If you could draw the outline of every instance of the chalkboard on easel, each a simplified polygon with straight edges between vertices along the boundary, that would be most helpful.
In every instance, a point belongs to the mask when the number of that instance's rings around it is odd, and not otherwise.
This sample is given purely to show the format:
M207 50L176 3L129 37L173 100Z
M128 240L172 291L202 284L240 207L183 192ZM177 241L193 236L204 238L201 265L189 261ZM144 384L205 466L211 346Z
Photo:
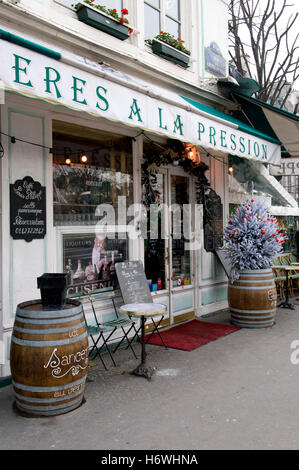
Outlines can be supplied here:
M138 303L152 303L152 297L145 274L143 266L139 261L126 261L128 262L117 263L115 264L116 272L119 284L123 299L125 304Z
M222 248L215 250L215 252L218 258L226 273L228 277L230 277L230 273L232 268L232 266L231 262L229 258L227 258L227 253L226 255Z

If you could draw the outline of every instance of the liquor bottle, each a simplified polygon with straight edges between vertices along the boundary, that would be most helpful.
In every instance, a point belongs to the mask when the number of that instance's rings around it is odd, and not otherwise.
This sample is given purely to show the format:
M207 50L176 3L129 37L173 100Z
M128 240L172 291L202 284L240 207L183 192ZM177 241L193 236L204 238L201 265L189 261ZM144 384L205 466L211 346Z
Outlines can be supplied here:
M78 266L76 271L73 277L74 281L76 278L76 280L80 279L78 280L84 279L85 275L85 273L83 269L82 268L81 264L81 260L78 260Z
M116 274L116 272L114 260L114 252L112 252L112 259L110 267L110 278L113 282L114 281Z
M104 261L103 271L102 276L102 280L105 281L109 280L110 276L109 266L108 265L107 260L107 256L105 256Z
M162 288L162 280L163 279L159 278L157 280L157 286L158 290L161 290Z
M66 271L67 275L68 285L71 285L73 281L73 276L74 272L73 274L71 259L68 259L68 264L66 266Z
M85 270L85 274L86 278L87 281L91 281L95 280L95 274L92 267L92 263L90 260L89 263Z

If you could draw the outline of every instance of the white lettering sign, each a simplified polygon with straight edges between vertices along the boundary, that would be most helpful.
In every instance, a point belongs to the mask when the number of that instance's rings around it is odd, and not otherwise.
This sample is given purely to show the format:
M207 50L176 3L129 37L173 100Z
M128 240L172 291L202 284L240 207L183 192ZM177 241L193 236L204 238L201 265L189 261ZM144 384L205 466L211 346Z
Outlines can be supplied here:
M54 348L48 361L44 366L45 370L46 369L50 368L52 376L56 378L61 378L65 376L71 372L73 376L78 375L80 371L86 369L88 365L88 348L82 350L73 354L60 356L57 354L58 348ZM67 370L62 370L61 366L67 368Z
M278 166L271 166L270 169L270 174L273 176L286 176L299 175L299 158L283 158L281 161L280 167Z
M267 140L255 135L253 130L248 133L240 128L235 122L231 122L226 117L212 116L213 112L198 112L197 107L192 105L188 107L186 101L178 95L172 94L170 100L165 90L152 90L150 84L141 82L133 77L124 78L119 84L114 80L113 71L106 71L103 79L103 70L95 63L89 63L78 57L78 66L56 60L17 45L0 40L1 75L5 88L9 91L16 91L27 96L37 97L51 103L58 104L95 116L124 123L132 127L145 129L183 141L262 162L276 164L280 163L280 146L271 139ZM109 81L109 72L111 77Z

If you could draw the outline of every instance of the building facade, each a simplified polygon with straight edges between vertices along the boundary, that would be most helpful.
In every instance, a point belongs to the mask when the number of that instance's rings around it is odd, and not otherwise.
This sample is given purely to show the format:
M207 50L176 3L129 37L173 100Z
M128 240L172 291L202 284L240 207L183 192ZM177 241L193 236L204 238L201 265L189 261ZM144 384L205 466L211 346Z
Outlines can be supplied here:
M0 30L2 103L0 107L1 157L1 290L0 339L5 348L0 375L9 375L9 349L16 307L20 302L38 298L37 277L47 272L68 272L70 282L69 292L87 292L111 282L115 263L127 260L139 260L143 262L154 301L167 304L166 324L171 324L227 307L227 277L214 252L234 198L228 169L231 158L244 160L267 180L267 163L280 163L280 146L277 140L246 125L231 115L239 107L220 93L216 85L218 78L227 76L227 0L109 0L104 5L121 16L119 21L96 7L101 2L86 2L76 6L71 0L2 0L0 4ZM172 34L185 49L166 48L162 37L156 41L158 49L148 41L166 32ZM152 226L148 222L150 204L156 217ZM251 193L241 189L242 198ZM153 237L147 236L150 230L157 234Z

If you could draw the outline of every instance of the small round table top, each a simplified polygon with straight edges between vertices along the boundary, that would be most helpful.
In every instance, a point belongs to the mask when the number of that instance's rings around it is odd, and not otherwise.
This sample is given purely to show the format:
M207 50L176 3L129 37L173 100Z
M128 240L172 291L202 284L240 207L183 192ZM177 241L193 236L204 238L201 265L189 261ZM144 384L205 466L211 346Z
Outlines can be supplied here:
M148 316L150 317L156 315L162 315L166 310L166 306L162 304L154 303L134 303L132 304L127 304L120 307L119 312L121 313L130 315L135 316Z

